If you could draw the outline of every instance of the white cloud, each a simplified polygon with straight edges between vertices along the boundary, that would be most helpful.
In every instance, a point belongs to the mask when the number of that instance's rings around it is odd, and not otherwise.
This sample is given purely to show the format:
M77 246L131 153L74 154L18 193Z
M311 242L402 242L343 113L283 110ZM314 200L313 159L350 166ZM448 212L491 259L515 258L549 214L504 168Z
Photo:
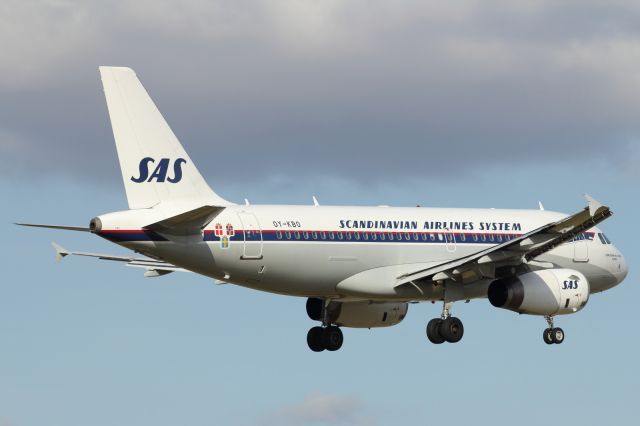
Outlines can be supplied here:
M355 398L328 394L312 394L307 396L300 402L285 406L267 416L264 421L264 424L276 424L290 426L333 425L371 425L375 423L366 416L364 404L359 400Z

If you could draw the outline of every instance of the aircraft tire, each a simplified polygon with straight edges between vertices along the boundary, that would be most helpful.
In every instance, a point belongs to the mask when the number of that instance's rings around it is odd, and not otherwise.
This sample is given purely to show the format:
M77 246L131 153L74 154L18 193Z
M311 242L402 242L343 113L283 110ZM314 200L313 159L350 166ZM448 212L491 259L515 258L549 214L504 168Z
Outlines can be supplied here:
M323 338L324 348L330 351L335 351L341 348L344 339L343 334L340 328L336 326L330 326L325 328L323 334Z
M458 318L454 317L448 317L441 322L439 329L439 333L447 342L451 343L455 343L459 342L462 338L464 333L464 328L462 322Z
M554 343L552 336L552 329L550 328L548 328L543 331L543 339L546 344L550 345Z
M444 343L445 339L440 335L439 330L440 325L442 321L440 318L434 318L427 323L426 329L426 333L429 341L434 344L440 344Z
M324 328L317 326L312 328L308 331L307 338L307 342L310 349L315 352L320 352L325 350L324 339Z
M551 336L553 343L557 344L561 344L564 340L565 335L563 330L560 328L553 328L551 331Z

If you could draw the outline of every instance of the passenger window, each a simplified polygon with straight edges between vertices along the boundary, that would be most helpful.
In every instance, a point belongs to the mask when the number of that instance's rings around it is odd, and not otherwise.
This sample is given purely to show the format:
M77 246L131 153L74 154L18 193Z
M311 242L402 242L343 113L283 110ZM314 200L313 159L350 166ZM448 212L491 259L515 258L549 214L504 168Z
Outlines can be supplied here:
M371 239L374 241L378 240L377 239L377 234L376 232L372 232L371 235Z
M405 240L409 241L411 238L411 237L410 233L405 233Z
M299 231L295 231L294 234L295 239L298 239L299 240L301 236Z
M291 232L287 231L285 235L287 240L290 240L291 238Z
M462 240L463 242L466 241L466 235L464 234L460 234L459 238L461 242Z
M335 235L333 231L332 231L328 233L330 240L334 240L335 239Z
M392 232L390 232L388 236L388 238L391 242L394 238L394 236Z
M360 240L360 232L355 232L354 235L355 240Z
M326 240L326 234L323 230L320 234L320 236L322 240Z
M478 236L477 234L473 234L473 240L477 242L478 240Z
M417 241L418 241L419 237L419 234L418 233L414 233L413 236L414 240Z
M337 232L338 241L339 240L343 240L344 237L342 232L338 231L340 232Z
M482 242L485 242L486 240L486 236L485 234L481 234L481 237L480 238Z
M317 240L318 236L318 233L314 231L312 234L312 238L315 240Z
M350 232L346 232L346 238L347 240L351 240L352 238L352 233Z
M369 237L369 232L364 232L362 236L363 238L363 240L368 241Z
M277 239L282 239L282 233L279 231L277 231L276 234Z
M438 239L439 241L443 241L444 239L442 234L438 234Z
M383 232L381 233L380 234L380 240L383 241L385 240L385 233Z
M308 240L309 238L309 234L306 230L303 234L305 240Z
M502 237L499 233L497 236L497 240L498 242L502 242Z
M435 241L435 236L432 232L430 235L430 237L431 241Z

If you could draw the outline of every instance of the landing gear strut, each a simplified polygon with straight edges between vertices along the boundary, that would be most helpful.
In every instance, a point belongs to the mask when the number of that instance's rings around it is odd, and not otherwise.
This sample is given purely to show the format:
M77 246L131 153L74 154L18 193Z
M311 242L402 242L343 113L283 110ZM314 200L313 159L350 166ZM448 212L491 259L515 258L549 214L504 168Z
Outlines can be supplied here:
M554 328L553 316L544 316L548 324L548 328L543 331L543 339L546 344L561 344L564 340L565 335L563 330L560 328Z
M320 299L308 298L306 307L309 317L313 320L322 322L322 326L317 326L310 329L307 335L307 342L310 349L315 352L320 352L326 350L331 351L335 351L341 348L344 339L341 329L337 326L331 324L328 313L327 306L330 300L324 301Z
M429 321L426 328L426 333L429 341L435 344L440 344L445 342L452 343L458 342L462 339L464 332L464 328L461 320L450 315L450 310L452 303L445 303L443 307L441 318L435 318Z

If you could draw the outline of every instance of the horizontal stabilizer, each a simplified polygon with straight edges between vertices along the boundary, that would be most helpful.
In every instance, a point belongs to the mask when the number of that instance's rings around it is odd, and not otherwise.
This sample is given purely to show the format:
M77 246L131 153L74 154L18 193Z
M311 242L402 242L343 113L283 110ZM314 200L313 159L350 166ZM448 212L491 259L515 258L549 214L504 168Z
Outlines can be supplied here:
M86 232L90 232L90 229L87 227L66 226L60 225L37 224L20 223L13 223L16 225L20 226L33 227L63 230L79 231Z
M148 258L138 258L134 257L104 254L84 252L80 252L68 251L55 242L51 242L56 252L56 261L58 262L67 256L71 255L98 258L96 259L124 262L127 266L143 268L146 270L145 275L147 277L155 277L165 275L171 272L179 271L184 272L189 272L189 271L170 263L159 260Z
M198 208L176 215L148 225L144 227L145 229L168 234L177 235L183 235L198 234L226 207L214 206L203 206Z

